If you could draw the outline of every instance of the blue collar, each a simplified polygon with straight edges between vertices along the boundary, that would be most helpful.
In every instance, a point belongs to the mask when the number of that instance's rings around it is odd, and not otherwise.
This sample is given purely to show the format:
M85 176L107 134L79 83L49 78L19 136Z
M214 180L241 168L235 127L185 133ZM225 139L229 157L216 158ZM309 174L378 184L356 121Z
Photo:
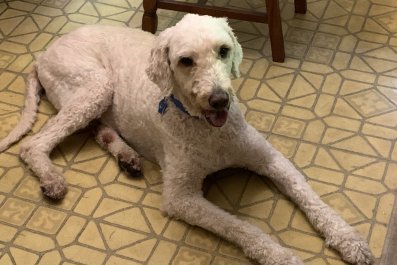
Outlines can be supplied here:
M178 109L184 113L190 116L191 116L183 105L182 102L175 98L173 94L172 93L169 97L165 97L159 102L158 111L162 116L166 111L168 107L168 100L172 101L176 107Z

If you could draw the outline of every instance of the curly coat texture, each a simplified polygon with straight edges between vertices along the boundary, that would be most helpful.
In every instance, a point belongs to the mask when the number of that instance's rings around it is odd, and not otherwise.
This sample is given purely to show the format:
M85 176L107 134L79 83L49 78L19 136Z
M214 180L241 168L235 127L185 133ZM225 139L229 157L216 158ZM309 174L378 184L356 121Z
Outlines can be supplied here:
M238 68L242 58L242 50L225 19L212 18L208 16L186 15L177 25L164 31L157 37L139 30L104 26L85 26L60 38L38 58L36 68L28 78L28 85L26 103L21 122L8 137L0 141L0 151L4 150L29 130L35 118L40 87L39 80L48 98L59 111L39 132L21 146L21 157L39 178L44 194L55 199L63 198L67 190L64 178L51 163L49 155L52 149L66 137L79 129L86 127L90 121L97 119L101 122L96 138L99 143L118 159L121 165L131 171L140 171L140 155L158 163L162 169L164 183L163 194L163 211L170 216L204 228L234 243L243 249L246 255L264 265L293 265L304 264L291 251L280 246L258 228L222 210L205 199L201 191L203 179L209 174L227 167L243 167L267 176L300 207L316 230L324 236L327 244L339 251L343 259L354 264L363 265L374 264L367 244L359 235L314 193L298 170L266 141L253 127L247 124L238 107L238 101L232 91L230 76L239 74ZM163 116L157 110L159 101L172 93L181 101L190 115L180 111L171 103ZM208 102L215 90L227 94L230 104L215 112ZM227 121L220 127L212 127L204 113L212 113L210 121L228 113ZM189 58L193 64L184 65L180 58ZM218 52L223 48L223 56Z

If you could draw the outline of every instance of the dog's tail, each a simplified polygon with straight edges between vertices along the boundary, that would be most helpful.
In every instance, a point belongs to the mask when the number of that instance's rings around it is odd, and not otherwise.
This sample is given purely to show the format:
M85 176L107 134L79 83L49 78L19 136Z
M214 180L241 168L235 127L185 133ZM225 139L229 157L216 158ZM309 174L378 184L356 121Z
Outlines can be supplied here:
M14 129L10 132L8 136L0 140L0 152L1 152L8 148L12 144L22 138L22 136L29 132L33 125L36 119L37 114L38 104L40 100L40 92L42 88L38 79L36 67L35 65L33 69L29 75L27 79L25 104L22 113L20 120Z

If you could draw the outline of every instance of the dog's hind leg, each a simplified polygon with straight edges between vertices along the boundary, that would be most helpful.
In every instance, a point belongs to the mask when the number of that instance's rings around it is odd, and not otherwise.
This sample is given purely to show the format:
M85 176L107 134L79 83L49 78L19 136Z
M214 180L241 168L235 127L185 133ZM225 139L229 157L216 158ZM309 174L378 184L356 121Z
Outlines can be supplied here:
M113 90L108 81L104 73L97 72L85 79L77 89L80 93L75 95L63 105L57 115L49 120L39 132L21 146L20 155L22 159L26 162L31 170L39 177L43 193L50 198L57 199L63 198L67 191L65 181L62 175L55 169L50 160L49 155L53 148L58 144L66 137L78 130L85 127L93 120L100 117L103 112L108 108L112 100Z
M141 163L139 154L126 143L118 134L113 128L100 124L97 129L96 136L96 140L101 146L103 148L109 151L117 160L120 167L131 176L141 176Z

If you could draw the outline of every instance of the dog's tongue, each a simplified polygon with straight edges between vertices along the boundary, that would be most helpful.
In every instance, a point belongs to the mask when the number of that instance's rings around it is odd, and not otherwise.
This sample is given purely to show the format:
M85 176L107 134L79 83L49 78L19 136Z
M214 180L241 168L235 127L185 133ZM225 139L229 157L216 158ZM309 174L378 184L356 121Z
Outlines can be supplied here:
M228 111L224 110L220 111L209 110L205 112L205 116L207 120L211 125L216 127L220 127L224 125L227 119L228 115Z

